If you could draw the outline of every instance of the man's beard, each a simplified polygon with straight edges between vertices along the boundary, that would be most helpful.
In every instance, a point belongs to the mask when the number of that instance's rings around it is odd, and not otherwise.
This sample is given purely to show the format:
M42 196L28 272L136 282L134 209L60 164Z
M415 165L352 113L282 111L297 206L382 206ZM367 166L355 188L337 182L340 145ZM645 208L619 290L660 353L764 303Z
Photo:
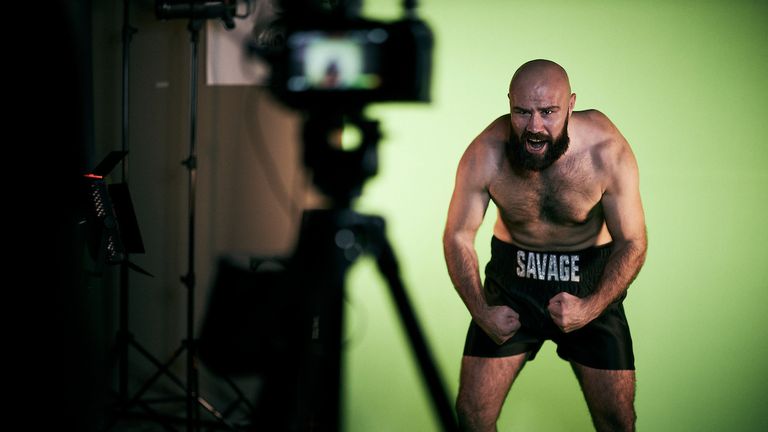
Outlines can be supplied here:
M551 165L563 155L567 150L569 145L568 126L568 119L566 118L562 132L559 137L553 139L549 134L536 134L525 131L519 138L513 129L510 134L510 138L506 148L508 160L513 167L534 171L542 171ZM546 149L543 155L532 154L527 151L525 144L528 139L540 140L544 140L546 144Z

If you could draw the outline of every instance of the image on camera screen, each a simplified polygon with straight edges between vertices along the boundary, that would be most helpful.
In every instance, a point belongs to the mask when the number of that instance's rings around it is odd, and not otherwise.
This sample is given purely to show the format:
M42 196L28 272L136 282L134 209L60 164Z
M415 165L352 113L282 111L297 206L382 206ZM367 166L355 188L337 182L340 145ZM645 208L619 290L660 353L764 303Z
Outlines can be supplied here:
M318 30L297 32L288 38L288 44L290 51L290 64L287 88L290 92L320 91L375 90L381 86L380 60L381 48L388 36L386 30L379 28L359 30L349 30L341 32L327 32Z

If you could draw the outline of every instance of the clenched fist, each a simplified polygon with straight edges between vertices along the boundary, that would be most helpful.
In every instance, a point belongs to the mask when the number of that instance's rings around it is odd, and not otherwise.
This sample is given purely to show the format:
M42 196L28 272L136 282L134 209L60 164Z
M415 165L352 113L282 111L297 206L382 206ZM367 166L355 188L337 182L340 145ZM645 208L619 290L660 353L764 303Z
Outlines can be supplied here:
M503 305L501 306L490 306L486 308L481 316L475 317L477 323L488 335L496 343L500 345L512 337L521 326L518 313L508 306Z
M551 298L548 305L548 310L555 324L565 333L571 332L580 329L591 321L597 316L591 304L586 300L565 292L561 292Z

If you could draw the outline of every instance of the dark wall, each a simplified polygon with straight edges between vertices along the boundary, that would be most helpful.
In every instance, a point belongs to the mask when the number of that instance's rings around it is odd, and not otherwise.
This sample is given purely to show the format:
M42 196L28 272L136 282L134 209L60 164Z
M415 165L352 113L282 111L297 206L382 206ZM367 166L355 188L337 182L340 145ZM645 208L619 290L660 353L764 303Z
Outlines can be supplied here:
M99 296L92 296L85 281L86 277L80 258L85 243L79 219L80 175L91 162L94 148L93 125L91 2L86 0L46 1L33 31L42 31L42 42L29 45L14 42L8 59L10 68L21 75L9 80L15 88L8 91L18 97L13 103L14 118L9 123L13 153L5 160L18 181L6 183L17 192L6 203L12 221L8 227L9 237L19 240L10 251L20 258L19 266L7 266L15 276L7 286L24 295L28 303L11 302L17 322L11 325L11 333L25 335L20 344L8 344L7 348L29 373L21 375L12 370L12 380L23 376L29 380L25 385L28 395L20 398L22 404L36 406L36 415L27 418L38 426L42 423L61 429L88 431L95 430L101 419L100 410L96 407L105 394L104 376L106 368L99 346L104 343L92 329L98 327L93 312L99 309ZM13 15L20 23L24 22L24 11ZM28 26L16 35L29 34Z

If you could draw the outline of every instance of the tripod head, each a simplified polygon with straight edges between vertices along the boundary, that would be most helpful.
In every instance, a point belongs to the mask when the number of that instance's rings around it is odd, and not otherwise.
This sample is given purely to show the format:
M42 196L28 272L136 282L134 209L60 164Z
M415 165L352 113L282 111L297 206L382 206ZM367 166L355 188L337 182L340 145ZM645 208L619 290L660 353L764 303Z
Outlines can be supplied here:
M348 208L353 199L360 195L365 181L377 173L378 167L377 146L381 137L378 121L365 119L360 111L349 115L336 112L327 112L311 111L306 117L302 133L304 144L304 152L303 157L305 166L312 171L314 184L331 199L333 208ZM355 127L360 133L360 143L355 149L346 151L342 148L341 135L344 127Z

